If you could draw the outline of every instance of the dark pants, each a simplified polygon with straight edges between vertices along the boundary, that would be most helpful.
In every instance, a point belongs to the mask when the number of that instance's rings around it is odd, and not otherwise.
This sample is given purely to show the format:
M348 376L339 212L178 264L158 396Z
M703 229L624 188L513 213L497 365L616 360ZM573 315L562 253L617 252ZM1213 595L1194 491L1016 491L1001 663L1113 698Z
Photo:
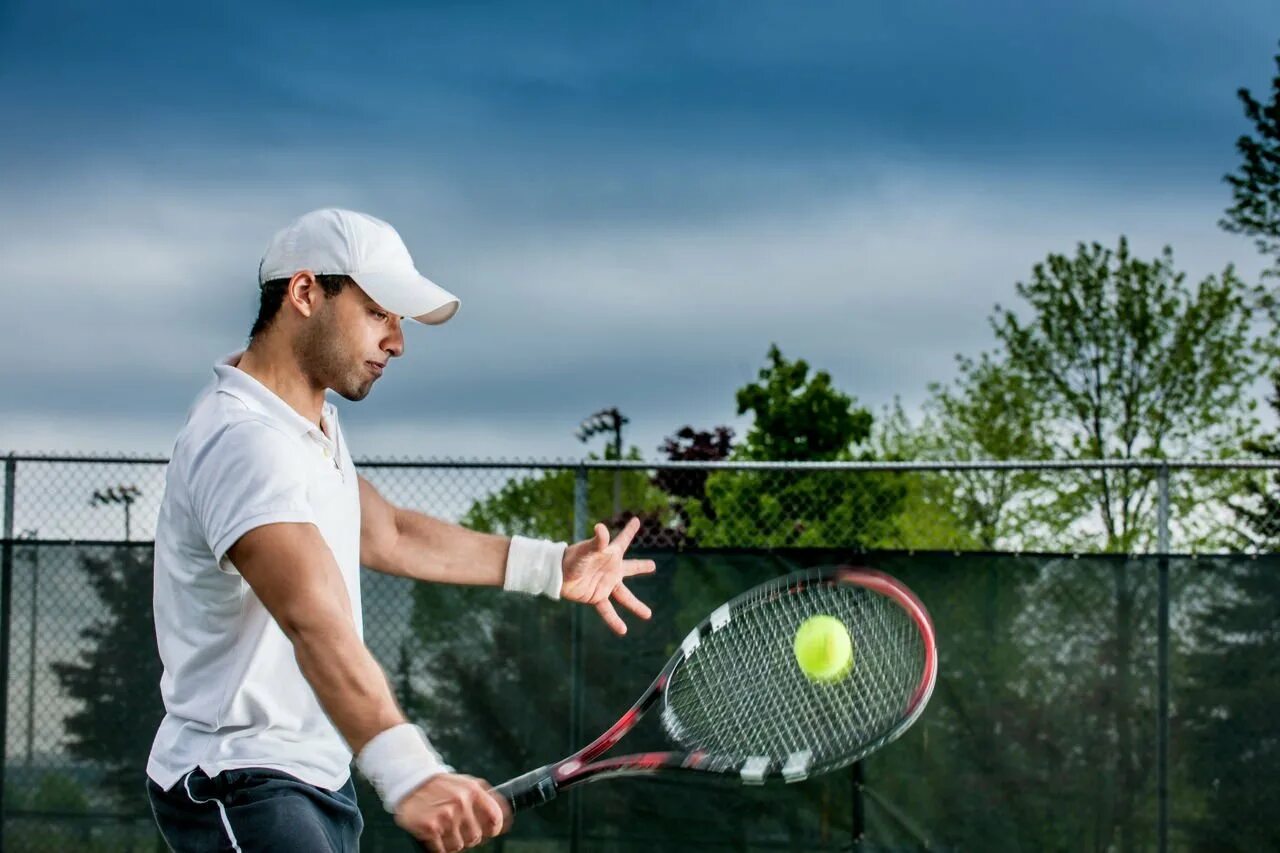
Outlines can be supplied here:
M357 853L363 824L351 779L338 792L318 788L277 770L251 769L224 771L211 779L197 768L166 792L148 778L147 787L152 810L165 841L175 853L206 853L276 851L305 851L309 853Z

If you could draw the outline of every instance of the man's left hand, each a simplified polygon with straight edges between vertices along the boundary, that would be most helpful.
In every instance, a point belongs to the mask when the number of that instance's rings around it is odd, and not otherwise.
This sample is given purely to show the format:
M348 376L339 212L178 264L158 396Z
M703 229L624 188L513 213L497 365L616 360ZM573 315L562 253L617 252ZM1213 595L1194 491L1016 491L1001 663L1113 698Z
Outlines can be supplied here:
M627 627L613 606L614 601L644 619L651 618L651 610L628 589L624 582L626 578L656 572L656 566L653 560L624 560L625 552L640 527L640 520L633 517L611 543L608 528L602 523L595 524L594 538L568 546L564 555L561 597L568 600L594 606L606 624L618 635L626 634Z

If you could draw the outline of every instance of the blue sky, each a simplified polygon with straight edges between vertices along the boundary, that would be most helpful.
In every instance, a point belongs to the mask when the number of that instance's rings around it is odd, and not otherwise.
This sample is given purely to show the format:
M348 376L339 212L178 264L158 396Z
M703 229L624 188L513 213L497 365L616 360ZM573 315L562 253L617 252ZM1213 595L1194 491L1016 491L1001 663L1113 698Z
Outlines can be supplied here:
M215 358L241 345L254 310L256 262L272 232L299 213L325 204L359 208L395 223L423 271L463 297L463 311L445 328L409 330L408 351L363 403L341 409L357 451L365 455L571 457L583 451L571 434L579 418L616 404L633 419L631 438L648 455L678 426L734 422L733 391L758 371L770 342L831 371L843 388L877 410L898 395L913 409L931 382L952 378L954 353L975 354L992 344L985 320L996 301L1016 306L1012 288L1045 253L1128 234L1138 252L1151 255L1167 242L1193 278L1234 263L1249 277L1262 268L1248 241L1219 231L1235 137L1246 129L1234 91L1267 87L1280 34L1280 8L1273 2L894 3L253 3L227 4L11 2L0 6L0 262L0 388L0 449L164 452Z

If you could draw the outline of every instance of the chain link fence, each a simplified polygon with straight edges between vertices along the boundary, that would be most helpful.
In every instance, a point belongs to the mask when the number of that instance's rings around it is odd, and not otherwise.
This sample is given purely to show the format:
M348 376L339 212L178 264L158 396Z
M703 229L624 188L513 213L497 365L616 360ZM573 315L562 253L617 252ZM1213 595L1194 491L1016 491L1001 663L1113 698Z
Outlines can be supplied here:
M987 849L1073 848L1084 832L1094 849L1237 849L1267 848L1268 790L1280 791L1279 762L1249 770L1259 790L1241 791L1227 772L1201 779L1225 707L1250 720L1258 712L1241 691L1276 668L1260 650L1213 680L1214 664L1239 651L1232 636L1280 636L1273 510L1280 462L718 464L425 462L367 461L360 472L393 502L479 529L567 539L585 537L594 521L643 520L635 547L659 559L661 577L644 590L656 617L619 643L578 608L423 585L366 572L363 581L368 644L392 677L402 704L465 766L496 780L553 759L617 715L707 607L748 585L796 567L862 558L906 578L934 611L944 652L936 706L903 742L856 771L764 793L638 788L636 782L592 787L527 820L497 847L506 851L685 849L972 849L976 839L999 832ZM164 460L10 456L3 459L3 586L0 601L0 682L4 683L3 850L159 850L140 784L147 750L161 713L151 610L151 541L164 480ZM364 789L367 851L412 849ZM1223 844L1214 804L1251 802L1255 816L1229 830L1254 846ZM1253 738L1264 745L1280 733L1263 721ZM1054 812L1068 794L1078 821ZM962 791L983 800L947 806ZM695 796L708 805L692 816L686 804Z
M1005 552L1156 553L1165 534L1169 551L1247 553L1268 549L1280 532L1280 510L1265 499L1274 489L1279 460L1035 462L665 463L591 461L577 462L367 461L360 463L361 474L397 504L481 528L569 538L573 532L576 491L585 491L589 519L612 522L638 514L645 522L638 544L655 547L850 547ZM6 496L5 532L11 537L53 541L151 541L163 488L166 459L158 458L8 456L0 480Z

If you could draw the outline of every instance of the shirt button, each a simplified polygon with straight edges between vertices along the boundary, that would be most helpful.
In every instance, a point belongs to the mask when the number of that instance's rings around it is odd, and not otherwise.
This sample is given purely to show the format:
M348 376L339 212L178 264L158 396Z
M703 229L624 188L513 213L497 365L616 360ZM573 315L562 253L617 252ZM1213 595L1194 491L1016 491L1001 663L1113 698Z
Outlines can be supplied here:
M331 454L329 449L326 447L327 448L323 448L323 454L326 459L329 458Z

